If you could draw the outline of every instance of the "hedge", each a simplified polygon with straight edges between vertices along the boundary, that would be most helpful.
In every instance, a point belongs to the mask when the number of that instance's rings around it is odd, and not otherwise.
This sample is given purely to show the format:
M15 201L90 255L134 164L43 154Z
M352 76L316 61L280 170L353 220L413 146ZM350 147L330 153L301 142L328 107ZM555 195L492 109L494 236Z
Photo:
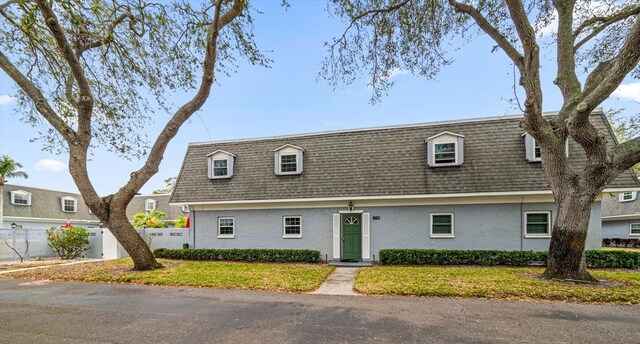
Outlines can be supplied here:
M379 253L381 264L386 265L474 265L493 266L497 265L516 266L526 266L538 263L546 263L547 251L512 251L490 250L446 250L424 249L382 249ZM610 251L586 250L587 265L592 268L617 268L636 269L640 268L640 252Z
M317 263L321 261L321 256L320 252L316 250L298 249L169 249L162 248L154 250L154 255L158 258L193 260L233 261L258 262L292 262Z

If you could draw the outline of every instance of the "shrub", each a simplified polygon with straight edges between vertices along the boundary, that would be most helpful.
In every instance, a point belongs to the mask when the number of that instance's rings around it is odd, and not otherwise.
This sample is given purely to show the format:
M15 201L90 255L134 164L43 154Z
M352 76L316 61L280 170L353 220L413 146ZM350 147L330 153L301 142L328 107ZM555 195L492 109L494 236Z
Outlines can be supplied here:
M48 239L48 244L61 259L72 259L77 257L89 248L89 231L84 227L52 227L46 231Z
M546 263L547 251L512 251L490 250L446 250L424 249L382 249L379 254L381 264L386 265L478 265L491 266L495 265L522 266L532 265L536 263ZM586 250L587 265L592 268L619 268L636 269L640 268L640 252L610 251Z
M167 215L166 213L159 210L152 210L154 211L136 213L132 222L132 226L137 229L148 228L167 228L168 226L163 220Z
M234 261L257 262L293 262L316 263L321 261L320 251L304 249L166 249L162 248L154 250L154 255L158 258L194 260Z

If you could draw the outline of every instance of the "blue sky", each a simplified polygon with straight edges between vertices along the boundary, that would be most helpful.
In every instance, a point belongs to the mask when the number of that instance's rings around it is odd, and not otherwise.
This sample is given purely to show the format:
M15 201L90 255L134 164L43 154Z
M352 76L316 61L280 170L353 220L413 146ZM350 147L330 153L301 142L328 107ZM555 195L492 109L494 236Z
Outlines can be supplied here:
M211 96L201 111L182 127L176 138L170 143L158 173L141 189L144 194L161 187L165 178L177 175L189 142L244 138L309 132L514 114L520 112L507 100L513 97L512 65L502 52L490 53L493 43L485 36L465 44L449 56L456 60L452 65L445 67L434 81L399 72L394 78L396 85L379 104L371 105L367 76L352 85L334 90L316 77L326 51L323 44L342 32L345 24L327 15L325 1L309 1L294 3L287 11L280 7L278 1L260 1L255 4L264 14L256 16L256 36L258 44L275 61L270 69L244 65L230 77L221 77ZM21 122L10 97L15 91L13 82L0 71L0 154L6 154L21 162L31 177L27 180L14 180L13 183L67 191L77 190L67 170L68 157L53 155L42 150L42 144L29 142L38 135L38 129ZM107 194L115 191L126 182L129 174L142 165L142 161L128 161L98 149L89 165L89 173L99 194ZM625 108L627 114L640 114L640 82L628 78L621 90L603 104L603 108ZM552 83L555 72L553 51L543 56L542 69L545 111L556 111L561 105L560 94ZM156 136L168 115L160 113L158 123L149 123L144 129L150 138ZM172 98L177 105L185 96L180 94Z

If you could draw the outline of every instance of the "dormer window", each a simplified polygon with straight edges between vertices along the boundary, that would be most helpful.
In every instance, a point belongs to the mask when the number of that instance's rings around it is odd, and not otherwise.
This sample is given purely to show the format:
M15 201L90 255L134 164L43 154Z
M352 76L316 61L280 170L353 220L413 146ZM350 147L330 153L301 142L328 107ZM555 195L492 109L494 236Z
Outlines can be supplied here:
M234 154L221 150L216 150L208 155L208 175L210 179L214 179L231 178L233 174L233 170L234 162L236 156Z
M77 200L75 197L67 196L65 197L61 197L61 208L63 212L77 212Z
M525 157L528 162L542 162L542 156L540 147L536 140L528 133L525 133L521 135L524 137L525 147ZM565 153L568 158L569 155L569 144L567 139L566 144Z
M427 163L429 167L457 166L463 164L463 154L464 136L456 133L446 131L426 139L428 157L427 158Z
M622 202L628 202L633 201L637 199L637 191L632 191L634 192L625 192L620 194L619 197L619 201Z
M303 157L304 149L288 144L274 150L274 164L275 168L274 170L276 175L290 175L301 174L303 170Z
M149 199L145 200L145 210L148 211L153 211L157 209L157 201L153 199Z
M17 191L11 191L11 203L15 205L30 206L31 204L31 193L21 190Z

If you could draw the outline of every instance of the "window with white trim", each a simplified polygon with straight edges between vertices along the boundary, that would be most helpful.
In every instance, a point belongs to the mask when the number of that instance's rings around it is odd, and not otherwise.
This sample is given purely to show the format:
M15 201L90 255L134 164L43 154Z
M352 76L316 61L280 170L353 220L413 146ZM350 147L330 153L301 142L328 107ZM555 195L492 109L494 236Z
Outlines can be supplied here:
M153 211L157 209L157 201L152 199L149 199L145 200L145 210L148 211Z
M464 160L464 135L446 131L427 138L425 142L427 145L427 165L430 167L442 167L459 166L463 164Z
M304 151L302 148L288 144L287 144L274 150L274 164L275 168L274 171L276 175L298 175L303 173L303 159Z
M283 238L302 238L301 231L301 216L283 216Z
M630 226L630 233L628 233L632 236L640 236L640 223L631 223Z
M280 155L280 169L281 173L295 173L297 170L297 154L287 154L285 155Z
M62 197L61 200L61 208L63 212L77 212L77 199L73 197Z
M225 179L233 177L234 163L236 155L226 151L221 150L217 150L207 155L208 163L208 177L211 179Z
M11 194L11 203L15 205L30 206L31 204L31 193L29 193L25 191L12 191Z
M454 213L430 213L430 237L435 238L454 238Z
M541 149L539 145L535 139L534 138L533 145L533 157L535 161L541 161L542 157L541 156Z
M449 164L454 164L456 161L456 152L457 142L448 142L446 143L434 143L434 162L436 165Z
M619 197L619 201L622 202L626 202L633 201L637 199L637 192L633 191L635 192L625 192L620 194Z
M217 237L220 238L234 238L235 234L234 223L234 217L218 217L217 222L217 230L218 232Z
M525 237L551 237L551 211L541 211L539 212L525 212L524 216L525 226Z
M228 175L228 159L214 159L213 162L213 174L214 178L227 177Z

